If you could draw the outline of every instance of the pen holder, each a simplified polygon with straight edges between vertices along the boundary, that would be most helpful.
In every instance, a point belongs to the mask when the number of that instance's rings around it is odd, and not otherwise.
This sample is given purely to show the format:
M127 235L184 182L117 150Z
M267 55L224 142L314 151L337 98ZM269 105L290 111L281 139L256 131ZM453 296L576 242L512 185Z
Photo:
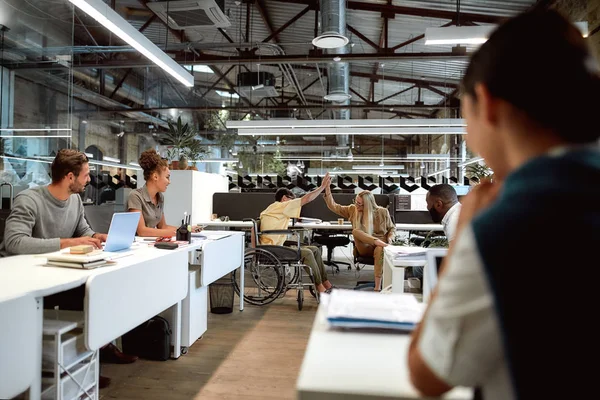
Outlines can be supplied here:
M176 234L176 240L179 241L186 241L191 242L191 231L187 229L189 228L187 226L183 225L177 229Z

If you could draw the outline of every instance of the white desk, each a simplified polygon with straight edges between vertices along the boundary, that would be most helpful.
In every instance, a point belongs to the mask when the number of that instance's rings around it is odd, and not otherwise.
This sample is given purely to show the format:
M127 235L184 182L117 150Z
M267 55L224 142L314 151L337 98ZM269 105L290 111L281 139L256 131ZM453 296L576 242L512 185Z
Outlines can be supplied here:
M2 327L0 331L0 399L6 399L11 398L25 391L32 385L36 373L35 354L35 343L37 339L35 327L37 323L36 319L37 315L35 299L30 295L14 296L5 293L0 293L0 322Z
M443 231L443 225L439 224L418 224L400 223L396 223L396 230L415 231Z
M208 239L199 241L200 247L198 248L199 256L191 259L187 281L187 295L181 303L181 321L174 321L173 325L181 326L177 333L173 335L174 357L179 357L182 349L186 351L192 344L206 332L208 315L208 286L212 283L236 269L240 268L240 283L242 294L244 290L244 275L243 270L244 264L245 236L243 232L225 231L206 231L201 233ZM244 306L243 296L240 296L239 310L243 312Z
M117 265L88 270L44 266L46 259L38 256L27 255L3 258L0 267L0 292L4 295L27 295L36 299L37 304L36 313L34 359L36 370L29 394L31 399L39 399L41 391L41 374L43 311L43 297L77 287L86 283L86 293L84 307L86 321L84 335L86 346L91 350L95 350L132 329L149 318L174 305L184 298L187 292L187 253L200 245L192 245L174 250L161 250L147 246L137 248L134 255L120 258Z
M422 398L410 383L407 362L407 354L411 336L405 334L363 333L329 330L326 322L324 302L319 305L297 383L297 399L303 400L342 399L346 400L367 399L413 400ZM456 388L445 395L443 399L464 400L472 400L472 389Z
M396 292L400 293L404 292L404 286L405 268L408 267L425 266L426 262L426 256L419 257L418 259L412 258L402 259L404 258L395 258L394 246L387 246L384 250L383 277L382 278L382 288L385 288L392 284L392 292Z

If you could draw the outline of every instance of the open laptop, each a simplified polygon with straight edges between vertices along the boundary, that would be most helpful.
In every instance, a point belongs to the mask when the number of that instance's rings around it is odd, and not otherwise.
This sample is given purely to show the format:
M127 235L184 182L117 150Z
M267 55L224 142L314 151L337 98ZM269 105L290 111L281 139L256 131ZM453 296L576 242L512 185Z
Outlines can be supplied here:
M117 252L130 249L130 248L134 242L137 228L140 217L140 212L122 212L120 213L114 213L109 228L106 242L103 249L106 252Z
M448 248L431 248L427 249L426 258L426 264L423 273L423 302L428 302L430 296L433 289L437 284L438 280L438 273L442 262L448 252Z

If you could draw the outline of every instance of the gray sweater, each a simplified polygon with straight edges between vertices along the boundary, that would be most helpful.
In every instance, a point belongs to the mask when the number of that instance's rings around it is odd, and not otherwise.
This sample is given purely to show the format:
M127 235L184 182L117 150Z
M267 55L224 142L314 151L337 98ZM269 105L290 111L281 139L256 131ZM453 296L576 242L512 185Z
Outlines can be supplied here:
M0 246L0 256L6 256L22 254L38 254L60 250L60 238L73 238L85 236L91 236L95 233L89 226L84 217L84 207L79 196L75 194L71 195L66 201L59 200L52 196L46 185L26 190L20 193L15 197L12 211L6 221L4 239Z

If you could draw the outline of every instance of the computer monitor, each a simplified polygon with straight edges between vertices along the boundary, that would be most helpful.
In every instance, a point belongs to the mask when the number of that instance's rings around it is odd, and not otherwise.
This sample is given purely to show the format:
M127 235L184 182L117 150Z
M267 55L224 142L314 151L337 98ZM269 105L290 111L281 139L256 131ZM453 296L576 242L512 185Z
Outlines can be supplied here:
M446 257L448 250L447 248L431 248L427 250L426 259L426 263L423 274L423 302L428 302L430 296L434 288L437 284L439 271L442 261Z

